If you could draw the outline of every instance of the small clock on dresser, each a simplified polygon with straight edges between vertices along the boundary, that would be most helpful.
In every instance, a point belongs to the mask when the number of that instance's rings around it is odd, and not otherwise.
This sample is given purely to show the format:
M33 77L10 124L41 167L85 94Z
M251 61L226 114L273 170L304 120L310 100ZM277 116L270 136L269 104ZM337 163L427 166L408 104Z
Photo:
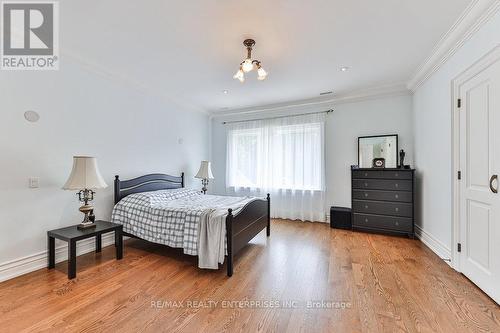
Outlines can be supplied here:
M374 158L373 161L373 168L385 168L385 159L383 158Z

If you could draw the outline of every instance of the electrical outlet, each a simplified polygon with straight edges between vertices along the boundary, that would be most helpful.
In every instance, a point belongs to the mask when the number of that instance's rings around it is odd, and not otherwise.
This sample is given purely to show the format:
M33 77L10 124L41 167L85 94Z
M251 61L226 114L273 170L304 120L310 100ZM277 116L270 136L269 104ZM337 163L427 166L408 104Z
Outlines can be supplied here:
M39 178L37 177L30 177L29 180L29 188L39 188Z

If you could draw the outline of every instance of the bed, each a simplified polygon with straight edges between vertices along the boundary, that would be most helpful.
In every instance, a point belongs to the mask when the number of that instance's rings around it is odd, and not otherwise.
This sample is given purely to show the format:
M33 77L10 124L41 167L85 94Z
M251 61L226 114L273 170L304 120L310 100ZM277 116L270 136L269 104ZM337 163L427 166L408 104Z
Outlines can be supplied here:
M120 180L119 175L115 176L114 187L114 199L113 222L124 224L124 235L174 247L184 247L184 253L192 255L201 255L197 251L203 249L202 256L206 257L206 242L202 242L203 231L193 223L199 223L210 230L215 226L225 226L225 238L222 233L223 241L217 245L223 252L222 262L226 258L227 274L230 278L233 274L234 255L249 243L248 242L265 228L268 238L270 234L270 196L264 199L258 198L241 198L203 195L199 191L184 189L184 172L180 176L174 176L163 174L150 174L128 180ZM148 230L144 230L144 224L148 225ZM208 252L215 250L208 246ZM201 236L199 240L195 237Z

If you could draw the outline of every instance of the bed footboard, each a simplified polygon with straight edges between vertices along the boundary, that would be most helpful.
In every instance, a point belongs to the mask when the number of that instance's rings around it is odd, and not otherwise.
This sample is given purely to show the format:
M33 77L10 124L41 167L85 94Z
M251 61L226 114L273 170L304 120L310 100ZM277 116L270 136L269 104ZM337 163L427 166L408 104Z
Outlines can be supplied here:
M230 277L233 273L233 261L234 255L246 245L253 238L265 228L267 236L270 237L270 195L267 193L267 200L258 199L247 204L234 216L231 209L228 209L228 214L226 218L227 246L227 275Z

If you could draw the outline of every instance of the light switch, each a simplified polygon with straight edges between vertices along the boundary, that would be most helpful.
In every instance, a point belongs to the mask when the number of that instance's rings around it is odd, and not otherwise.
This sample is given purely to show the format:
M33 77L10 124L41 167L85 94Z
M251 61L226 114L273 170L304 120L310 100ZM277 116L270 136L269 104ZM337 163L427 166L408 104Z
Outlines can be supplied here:
M29 188L39 188L39 178L37 177L30 177L29 180Z

